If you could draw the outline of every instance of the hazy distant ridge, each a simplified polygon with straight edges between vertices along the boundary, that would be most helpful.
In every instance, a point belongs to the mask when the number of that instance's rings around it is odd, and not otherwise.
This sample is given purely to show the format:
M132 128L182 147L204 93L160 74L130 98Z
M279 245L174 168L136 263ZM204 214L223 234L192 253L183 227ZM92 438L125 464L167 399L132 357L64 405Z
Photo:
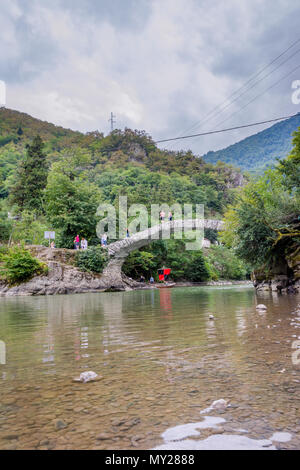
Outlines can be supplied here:
M219 160L239 167L244 170L255 171L261 171L267 167L273 165L277 158L284 158L292 150L292 135L300 126L300 112L294 117L289 119L275 124L269 128L251 136L222 150L209 152L203 156L205 161L211 163L215 163Z

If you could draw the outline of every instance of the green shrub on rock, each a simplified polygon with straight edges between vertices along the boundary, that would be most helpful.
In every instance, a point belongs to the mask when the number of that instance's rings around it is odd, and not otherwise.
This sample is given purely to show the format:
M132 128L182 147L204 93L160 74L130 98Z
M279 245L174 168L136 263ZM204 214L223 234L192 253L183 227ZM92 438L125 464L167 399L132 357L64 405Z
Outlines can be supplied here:
M88 272L102 273L107 261L107 255L101 247L91 247L86 250L80 250L76 253L75 262L76 265L80 270Z
M40 275L47 274L48 269L46 265L37 259L32 256L30 252L23 247L16 246L7 250L8 251L0 254L0 275L2 279L10 285L19 284L23 282L27 281L36 275Z

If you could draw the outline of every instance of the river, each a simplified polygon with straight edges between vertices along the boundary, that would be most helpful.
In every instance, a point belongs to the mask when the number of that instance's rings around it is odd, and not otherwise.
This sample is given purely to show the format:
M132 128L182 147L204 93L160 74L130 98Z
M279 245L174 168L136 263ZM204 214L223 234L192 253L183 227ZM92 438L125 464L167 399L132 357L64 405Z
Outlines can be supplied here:
M223 287L197 287L61 296L0 298L0 338L6 347L6 364L0 365L0 449L180 449L229 448L300 449L300 367L296 347L300 337L300 295L281 296L264 293L257 294L250 286ZM85 384L73 382L73 378L90 369L101 376L101 380ZM213 401L221 399L228 401L222 409L208 409ZM267 306L267 311L256 311L256 305L262 303Z

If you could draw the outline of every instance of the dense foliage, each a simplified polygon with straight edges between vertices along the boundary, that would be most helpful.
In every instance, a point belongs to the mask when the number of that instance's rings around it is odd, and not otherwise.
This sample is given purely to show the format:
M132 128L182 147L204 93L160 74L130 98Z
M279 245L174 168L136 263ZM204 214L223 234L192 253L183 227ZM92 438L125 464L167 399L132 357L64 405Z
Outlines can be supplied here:
M175 280L185 280L197 282L203 282L208 280L229 279L245 279L249 277L250 271L243 261L238 258L232 250L222 246L214 246L204 255L204 251L186 251L184 243L184 240L172 240L166 241L157 241L139 251L131 253L123 266L123 270L129 277L138 278L142 275L148 280L152 275L158 281L157 270L164 266L172 269L171 277Z
M228 210L225 217L226 223L226 230L221 239L229 246L233 247L238 255L255 267L259 267L263 265L271 267L275 265L284 264L287 256L299 249L300 243L300 193L299 189L300 167L300 130L295 134L293 151L287 159L278 163L275 169L266 171L260 179L249 184L242 190L238 202Z
M101 247L97 246L98 247L90 247L86 250L80 250L76 253L75 262L76 266L83 271L89 272L102 273L103 270L107 262L107 258L106 254Z
M95 237L96 217L97 208L101 200L99 188L89 181L85 167L89 162L89 156L81 152L70 152L63 152L63 159L53 164L48 177L48 182L45 193L46 205L46 213L49 221L52 227L58 230L59 234L59 245L68 248L72 248L74 237L78 234L90 240Z

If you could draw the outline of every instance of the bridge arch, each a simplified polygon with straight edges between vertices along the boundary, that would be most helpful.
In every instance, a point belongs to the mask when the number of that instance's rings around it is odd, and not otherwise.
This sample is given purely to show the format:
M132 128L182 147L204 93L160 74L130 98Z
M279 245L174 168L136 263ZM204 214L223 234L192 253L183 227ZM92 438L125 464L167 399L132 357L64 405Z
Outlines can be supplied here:
M109 260L108 264L103 272L103 277L108 277L115 281L116 284L122 283L122 266L130 253L139 249L153 242L163 238L163 234L172 234L177 231L199 229L213 229L219 231L224 228L224 224L221 220L207 219L186 219L188 220L181 219L160 224L141 232L139 232L128 238L126 238L110 244L106 247L109 256Z

